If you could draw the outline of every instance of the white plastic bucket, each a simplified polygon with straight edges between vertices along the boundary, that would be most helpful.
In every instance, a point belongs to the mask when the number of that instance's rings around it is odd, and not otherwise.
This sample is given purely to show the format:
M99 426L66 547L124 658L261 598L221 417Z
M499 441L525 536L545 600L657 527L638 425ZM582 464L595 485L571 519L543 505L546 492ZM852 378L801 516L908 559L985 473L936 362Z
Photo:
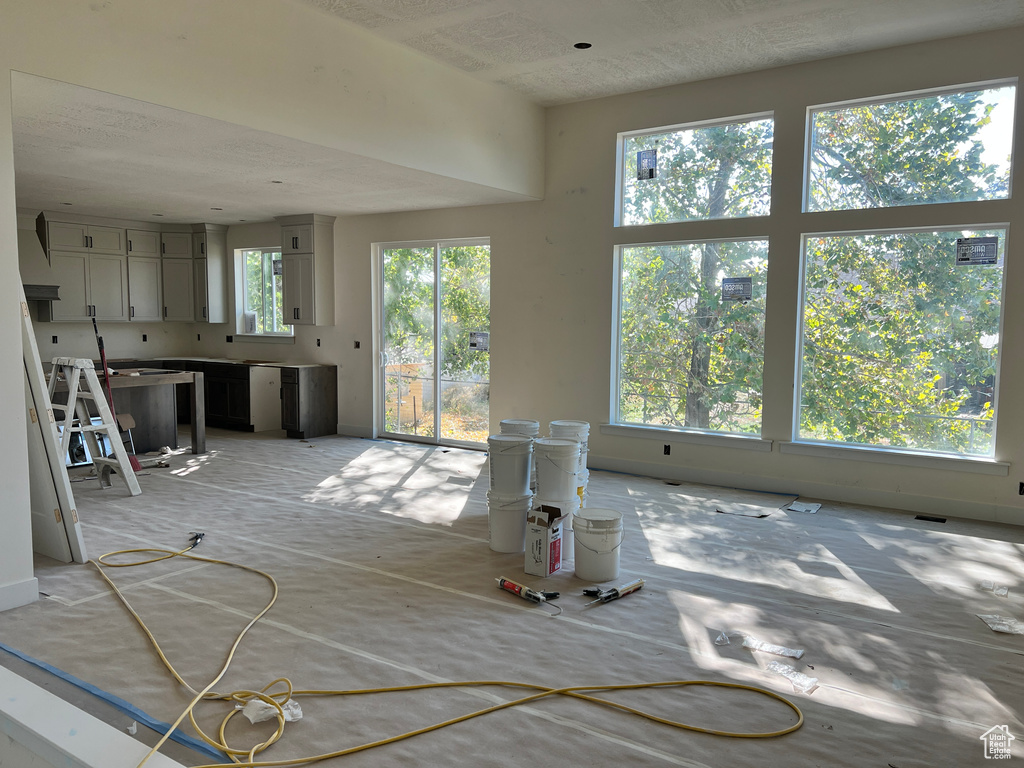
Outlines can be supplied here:
M575 574L580 579L593 582L606 582L618 578L620 549L623 539L622 513L607 509L581 509L575 516L573 524L573 532L575 556Z
M577 495L577 477L580 445L577 441L553 438L539 438L534 441L537 470L537 497L548 499L568 499Z
M578 467L578 471L586 470L587 464L588 443L590 427L589 422L568 420L558 420L549 422L549 435L553 438L575 440L581 444L581 450Z
M539 435L540 426L538 421L523 419L506 419L501 421L499 425L501 434L520 434L535 437Z
M527 516L532 504L533 496L529 494L520 497L506 496L487 492L489 544L491 550L504 553L524 553Z
M508 435L493 435L488 437L489 469L490 480L489 487L491 492L508 497L521 497L530 493L531 456L533 449L533 438L517 434Z
M568 499L552 500L546 500L535 497L533 508L538 510L543 506L559 508L565 519L563 523L562 556L563 560L573 560L575 547L572 531L572 523L575 513L580 509L580 501L578 495Z

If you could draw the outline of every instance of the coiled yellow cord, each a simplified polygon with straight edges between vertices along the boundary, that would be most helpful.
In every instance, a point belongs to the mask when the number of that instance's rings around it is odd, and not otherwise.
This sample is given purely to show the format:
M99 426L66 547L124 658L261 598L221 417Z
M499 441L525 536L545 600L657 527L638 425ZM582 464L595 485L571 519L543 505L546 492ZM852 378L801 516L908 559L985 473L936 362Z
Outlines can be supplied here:
M198 556L190 553L190 548L179 551L156 548L141 548L109 552L92 561L109 586L146 634L161 661L171 674L194 698L165 734L137 766L142 768L187 717L202 740L228 755L232 762L202 765L197 768L256 768L305 765L393 743L497 711L539 700L551 696L566 696L613 708L675 728L731 738L771 738L793 733L805 722L801 710L790 700L769 690L744 684L697 680L554 688L528 683L504 681L480 681L427 683L404 686L349 690L295 690L288 678L278 678L259 690L243 690L222 694L212 690L227 671L244 636L273 607L278 595L278 582L269 574L256 568L228 561ZM272 586L272 597L265 607L251 619L234 640L218 673L204 689L197 691L180 676L163 653L155 637L121 592L104 571L104 567L134 567L153 563L176 557L182 557L202 562L239 568L263 576ZM320 755L275 761L257 761L256 756L283 737L286 722L283 705L296 696L347 696L441 688L485 686L527 689L534 693L399 735ZM691 685L743 689L780 701L796 713L797 721L787 728L765 732L737 732L699 727L660 717L644 711L588 694L605 691L682 687ZM194 708L202 700L215 700L243 704L255 698L275 708L278 727L269 738L247 749L232 748L226 741L226 728L232 717L240 711L234 705L220 723L217 738L206 735L194 718ZM139 553L156 555L145 559L113 563L108 558ZM279 684L285 688L281 692L269 693Z

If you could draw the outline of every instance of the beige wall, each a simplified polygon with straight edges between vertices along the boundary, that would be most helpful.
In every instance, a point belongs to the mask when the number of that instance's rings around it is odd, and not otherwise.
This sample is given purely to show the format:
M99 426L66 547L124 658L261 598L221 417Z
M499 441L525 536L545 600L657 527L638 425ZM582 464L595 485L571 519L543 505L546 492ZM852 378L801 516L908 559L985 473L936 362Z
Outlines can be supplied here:
M591 422L590 465L657 476L1024 524L1024 499L1017 491L1024 451L1024 299L1024 270L1018 230L1024 230L1022 201L916 207L879 212L874 216L800 213L805 114L808 105L1024 75L1024 29L889 50L553 108L547 112L547 182L544 202L342 219L337 223L339 325L363 336L371 331L370 258L372 242L437 237L490 236L492 241L492 432L501 418L580 419ZM1004 476L961 470L956 462L926 462L921 467L889 457L883 463L783 452L780 443L790 440L796 347L800 236L802 232L880 225L927 226L997 222L1010 222L996 458L1011 465ZM776 120L772 218L741 222L741 233L771 237L764 400L764 438L776 441L770 453L671 438L643 439L602 433L598 427L610 418L613 251L615 244L736 235L719 221L616 229L613 225L616 134L620 132L773 110ZM342 371L341 423L355 435L369 431L372 408L372 356L365 354ZM1017 147L1024 126L1018 110ZM662 455L665 442L672 444L671 457ZM1015 188L1024 188L1018 166Z

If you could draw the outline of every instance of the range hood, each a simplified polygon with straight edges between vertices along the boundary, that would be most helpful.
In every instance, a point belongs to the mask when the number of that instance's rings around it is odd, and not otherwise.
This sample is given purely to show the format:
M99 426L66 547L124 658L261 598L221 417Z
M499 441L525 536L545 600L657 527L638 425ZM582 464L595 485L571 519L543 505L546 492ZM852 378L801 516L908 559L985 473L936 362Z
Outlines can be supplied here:
M59 300L59 285L23 284L26 300L41 300L48 301Z

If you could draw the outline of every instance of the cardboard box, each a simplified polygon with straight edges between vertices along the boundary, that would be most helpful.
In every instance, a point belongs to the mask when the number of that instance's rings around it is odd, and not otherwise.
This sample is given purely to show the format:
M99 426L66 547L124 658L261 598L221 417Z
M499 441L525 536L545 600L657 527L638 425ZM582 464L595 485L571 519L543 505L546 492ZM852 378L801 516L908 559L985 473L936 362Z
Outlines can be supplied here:
M528 574L546 577L552 575L561 569L563 523L565 516L560 508L544 505L538 510L528 512L525 547L525 559L524 570Z

